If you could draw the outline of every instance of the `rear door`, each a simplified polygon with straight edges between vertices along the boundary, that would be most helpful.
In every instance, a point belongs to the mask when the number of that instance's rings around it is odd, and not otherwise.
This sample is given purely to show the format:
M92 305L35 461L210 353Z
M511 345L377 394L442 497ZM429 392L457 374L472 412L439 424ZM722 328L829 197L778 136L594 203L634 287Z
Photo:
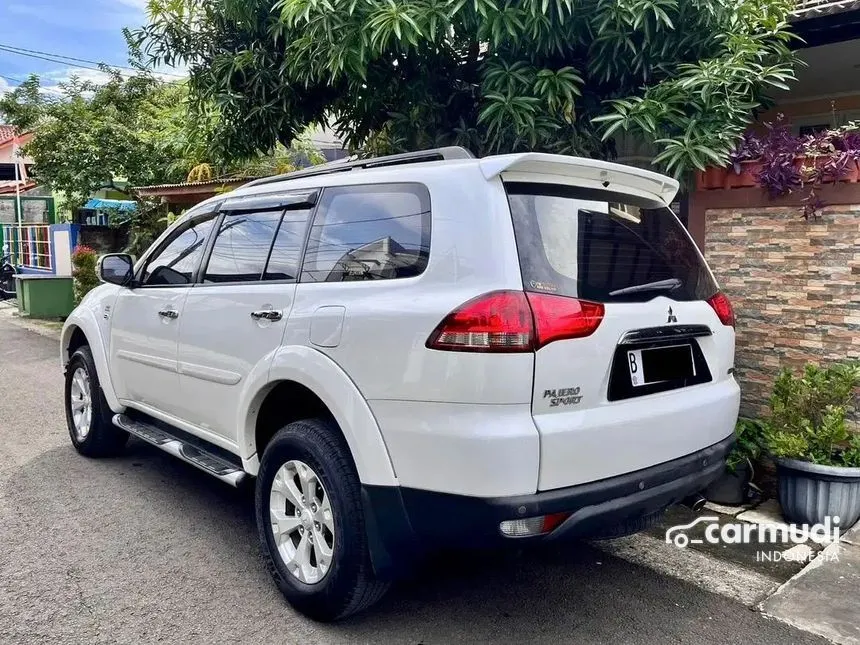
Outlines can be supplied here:
M526 292L563 298L544 300L567 307L573 299L585 303L582 308L603 319L584 337L556 340L540 347L536 353L532 412L541 435L541 464L539 487L545 490L597 480L665 462L715 443L731 432L737 412L737 388L730 373L733 364L734 328L723 323L708 300L719 296L715 281L686 231L669 209L644 198L598 190L548 184L510 182L506 184ZM536 317L540 314L539 296L532 301ZM550 305L546 315L557 316Z
M179 380L182 402L181 418L208 433L208 439L230 449L237 442L240 402L249 382L267 373L273 354L279 346L293 304L300 258L316 193L304 191L255 198L234 198L221 205L223 213L207 260L201 269L199 282L189 290L183 312L178 356Z

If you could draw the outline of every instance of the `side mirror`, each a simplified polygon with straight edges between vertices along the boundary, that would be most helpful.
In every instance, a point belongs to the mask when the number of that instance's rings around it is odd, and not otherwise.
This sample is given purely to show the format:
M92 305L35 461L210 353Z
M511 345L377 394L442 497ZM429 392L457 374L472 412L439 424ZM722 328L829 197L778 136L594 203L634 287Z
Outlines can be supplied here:
M128 285L132 280L134 268L133 263L133 258L128 254L119 253L115 254L101 255L98 261L97 272L100 279L104 282L115 284L122 286Z

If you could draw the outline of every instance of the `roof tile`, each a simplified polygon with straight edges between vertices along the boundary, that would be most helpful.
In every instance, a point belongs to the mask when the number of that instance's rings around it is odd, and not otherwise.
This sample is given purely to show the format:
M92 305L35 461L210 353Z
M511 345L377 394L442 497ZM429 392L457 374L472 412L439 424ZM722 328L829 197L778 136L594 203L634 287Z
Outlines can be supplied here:
M9 140L13 138L16 130L14 126L4 125L0 124L0 144L4 143Z

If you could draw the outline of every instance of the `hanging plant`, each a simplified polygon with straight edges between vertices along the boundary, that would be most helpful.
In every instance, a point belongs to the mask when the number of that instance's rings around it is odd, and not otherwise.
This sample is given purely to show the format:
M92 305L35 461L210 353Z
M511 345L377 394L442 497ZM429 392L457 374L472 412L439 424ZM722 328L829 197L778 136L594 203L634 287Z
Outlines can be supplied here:
M697 181L698 189L735 188L758 185L767 190L769 197L775 198L801 190L805 191L802 213L806 219L818 217L820 210L825 204L817 192L823 184L842 181L855 182L860 180L860 124L853 122L841 127L807 135L794 135L780 114L777 121L764 124L765 133L746 132L729 156L730 166L719 170L722 174L702 172Z

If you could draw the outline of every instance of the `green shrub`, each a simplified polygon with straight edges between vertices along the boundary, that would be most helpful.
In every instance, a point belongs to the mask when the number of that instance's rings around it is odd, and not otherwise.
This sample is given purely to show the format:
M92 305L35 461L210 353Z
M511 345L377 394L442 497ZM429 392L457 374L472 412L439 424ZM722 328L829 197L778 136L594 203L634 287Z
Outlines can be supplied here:
M73 266L73 271L72 273L74 282L75 302L79 303L85 295L99 284L99 280L96 269L98 259L98 255L95 250L87 246L79 245L74 250L71 257Z
M733 473L741 464L754 462L761 456L763 440L763 428L761 422L751 419L740 418L736 424L735 433L736 443L726 460L727 469Z
M848 410L854 406L857 389L860 385L860 362L839 364L824 368L808 364L799 377L784 369L776 379L770 402L771 415L764 423L764 435L767 448L776 457L797 459L823 465L860 467L860 435L850 432L846 418Z

